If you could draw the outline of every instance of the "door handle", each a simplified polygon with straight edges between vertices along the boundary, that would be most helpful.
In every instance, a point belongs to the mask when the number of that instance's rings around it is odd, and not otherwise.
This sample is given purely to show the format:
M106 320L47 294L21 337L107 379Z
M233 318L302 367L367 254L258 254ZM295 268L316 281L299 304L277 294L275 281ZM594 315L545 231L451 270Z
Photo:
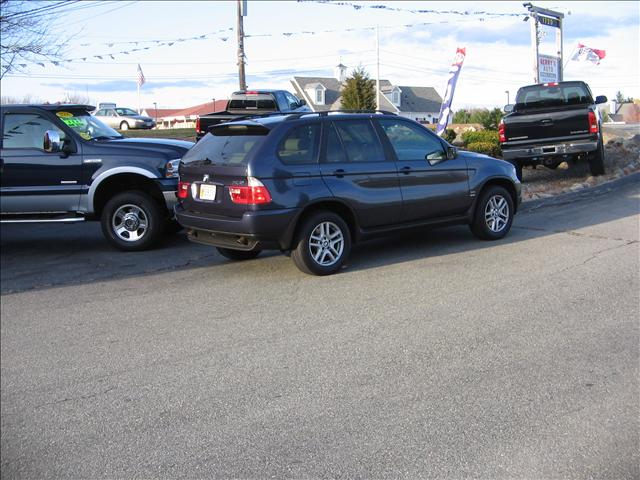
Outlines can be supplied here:
M407 166L400 168L400 171L406 175L411 173L411 167Z
M544 119L540 122L542 126L552 126L553 124L553 120L551 119Z
M338 169L333 172L334 173L332 174L339 178L340 178L344 177L345 171L344 169Z

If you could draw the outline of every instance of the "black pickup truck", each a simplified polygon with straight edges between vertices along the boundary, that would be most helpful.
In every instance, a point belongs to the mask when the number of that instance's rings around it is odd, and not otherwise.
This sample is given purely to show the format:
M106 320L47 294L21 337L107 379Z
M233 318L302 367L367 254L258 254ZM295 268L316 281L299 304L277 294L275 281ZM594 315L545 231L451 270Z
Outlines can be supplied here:
M60 222L65 223L100 219L105 237L116 248L127 251L142 250L150 247L168 230L176 229L177 225L172 219L177 187L179 161L194 143L174 140L125 138L90 114L96 108L86 105L47 104L43 105L4 105L0 107L0 127L2 134L0 149L0 222L5 223Z
M515 105L506 105L504 110L506 114L499 126L499 135L503 158L515 166L518 178L522 180L522 166L527 165L544 165L554 170L561 162L569 160L588 160L592 176L604 174L604 151L601 124L601 116L596 105L607 102L607 97L599 96L594 99L588 85L581 81L562 82L531 85L520 88L517 93Z
M233 93L228 103L227 110L204 115L198 118L196 122L196 142L209 132L210 127L226 122L239 119L241 117L277 112L282 113L295 113L307 111L311 111L307 105L305 100L301 100L289 92L284 90L253 90L249 91L238 91Z

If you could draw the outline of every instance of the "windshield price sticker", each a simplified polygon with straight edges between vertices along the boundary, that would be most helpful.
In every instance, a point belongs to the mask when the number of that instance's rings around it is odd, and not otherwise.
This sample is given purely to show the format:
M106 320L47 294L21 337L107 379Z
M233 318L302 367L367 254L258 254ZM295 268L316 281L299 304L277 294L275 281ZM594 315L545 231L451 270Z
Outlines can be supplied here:
M69 112L61 111L62 112L57 112L56 115L60 118L72 118L73 116L73 114Z
M81 128L86 126L86 121L82 119L78 118L61 118L61 119L64 123L70 127L75 128Z

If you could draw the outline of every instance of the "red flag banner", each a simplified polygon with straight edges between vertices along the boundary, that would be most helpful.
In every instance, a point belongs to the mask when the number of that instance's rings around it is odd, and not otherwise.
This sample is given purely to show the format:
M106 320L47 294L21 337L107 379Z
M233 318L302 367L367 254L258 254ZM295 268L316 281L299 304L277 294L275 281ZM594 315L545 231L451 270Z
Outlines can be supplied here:
M601 60L605 58L606 54L604 50L595 49L591 48L579 43L575 52L571 59L577 61L587 61L595 64L599 64Z

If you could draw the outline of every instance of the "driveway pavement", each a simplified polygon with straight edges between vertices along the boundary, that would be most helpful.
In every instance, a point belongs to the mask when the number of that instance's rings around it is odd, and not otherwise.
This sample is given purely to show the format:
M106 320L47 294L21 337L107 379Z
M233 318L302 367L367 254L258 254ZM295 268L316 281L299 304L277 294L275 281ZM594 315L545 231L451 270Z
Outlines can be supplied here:
M508 238L498 242L478 242L464 226L411 234L364 244L355 251L346 269L336 276L319 278L302 275L284 255L272 254L244 263L229 263L207 248L189 244L179 236L160 249L141 254L115 254L102 242L96 224L55 228L35 226L2 229L1 416L2 478L320 478L640 478L639 371L640 264L639 255L640 187L637 176L603 188L525 206Z

